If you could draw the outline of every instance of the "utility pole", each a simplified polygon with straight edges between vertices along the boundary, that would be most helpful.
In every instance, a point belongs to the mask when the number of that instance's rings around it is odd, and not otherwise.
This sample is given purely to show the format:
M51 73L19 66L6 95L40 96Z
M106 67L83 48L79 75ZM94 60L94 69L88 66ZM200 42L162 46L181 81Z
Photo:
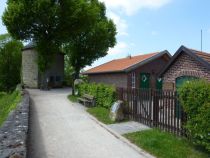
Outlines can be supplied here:
M202 28L201 31L201 53L202 51L203 47L202 49L203 45L203 37Z

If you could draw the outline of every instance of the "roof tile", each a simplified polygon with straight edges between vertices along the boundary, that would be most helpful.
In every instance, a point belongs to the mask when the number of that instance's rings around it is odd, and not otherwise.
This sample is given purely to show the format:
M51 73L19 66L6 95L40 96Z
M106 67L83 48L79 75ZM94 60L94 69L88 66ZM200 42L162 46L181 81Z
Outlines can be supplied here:
M136 64L141 62L154 56L160 52L156 52L154 53L153 53L142 55L135 56L129 57L124 58L120 59L113 60L111 61L96 67L88 70L85 72L84 72L85 74L94 73L112 72L115 72L122 71Z
M197 50L191 49L191 51L195 52L196 55L206 61L210 64L210 53L202 52Z

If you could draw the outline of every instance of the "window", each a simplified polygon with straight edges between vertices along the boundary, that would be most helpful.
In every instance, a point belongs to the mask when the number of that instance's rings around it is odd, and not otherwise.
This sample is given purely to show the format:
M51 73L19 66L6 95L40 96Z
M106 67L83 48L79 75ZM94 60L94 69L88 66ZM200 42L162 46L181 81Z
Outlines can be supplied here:
M132 88L135 88L136 86L136 76L135 72L131 72L133 73L130 75L132 75L131 78L132 86L131 84Z
M50 82L54 82L54 76L50 76Z
M60 82L61 81L61 77L60 76L56 76L56 82Z

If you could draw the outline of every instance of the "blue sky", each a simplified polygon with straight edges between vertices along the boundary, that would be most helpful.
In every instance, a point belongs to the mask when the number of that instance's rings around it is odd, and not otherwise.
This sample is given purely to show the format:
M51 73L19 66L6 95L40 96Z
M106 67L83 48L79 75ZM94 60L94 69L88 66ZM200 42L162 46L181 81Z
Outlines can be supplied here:
M96 66L110 60L125 57L130 54L131 55L136 55L159 51L166 49L173 55L178 48L182 45L199 50L201 46L200 45L200 34L201 28L203 31L203 51L210 52L210 5L210 1L208 0L137 0L100 0L106 4L107 8L107 16L113 19L117 26L118 33L117 38L117 44L114 48L110 49L107 56L98 60L99 61L94 62L92 66ZM1 16L6 6L6 0L0 0L0 14ZM6 33L6 28L0 23L0 33Z

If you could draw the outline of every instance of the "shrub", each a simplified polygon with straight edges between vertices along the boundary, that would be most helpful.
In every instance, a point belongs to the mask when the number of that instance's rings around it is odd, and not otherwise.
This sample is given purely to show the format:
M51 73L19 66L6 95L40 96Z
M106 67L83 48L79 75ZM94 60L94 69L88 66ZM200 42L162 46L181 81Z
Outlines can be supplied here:
M178 91L181 104L182 105L184 110L187 114L187 119L186 126L185 126L188 132L189 136L189 137L195 144L200 145L204 147L209 151L210 151L210 122L209 124L210 116L210 83L207 82L202 80L198 80L196 81L192 81L188 83L185 83Z
M15 91L12 93L5 94L1 97L0 98L0 127L4 121L7 117L10 112L11 111L16 108L17 104L19 103L21 99L21 95L19 91Z
M21 50L23 46L21 42L13 39L8 35L0 35L0 90L8 92L14 90L17 84L20 83L21 79L21 74L20 76L21 70Z
M103 84L87 83L83 83L78 86L79 94L80 96L86 93L87 94L89 94L95 96L96 100L96 105L101 107L110 108L115 100L116 100L116 89L112 86Z
M0 92L0 98L4 96L5 95L7 94L4 92Z

